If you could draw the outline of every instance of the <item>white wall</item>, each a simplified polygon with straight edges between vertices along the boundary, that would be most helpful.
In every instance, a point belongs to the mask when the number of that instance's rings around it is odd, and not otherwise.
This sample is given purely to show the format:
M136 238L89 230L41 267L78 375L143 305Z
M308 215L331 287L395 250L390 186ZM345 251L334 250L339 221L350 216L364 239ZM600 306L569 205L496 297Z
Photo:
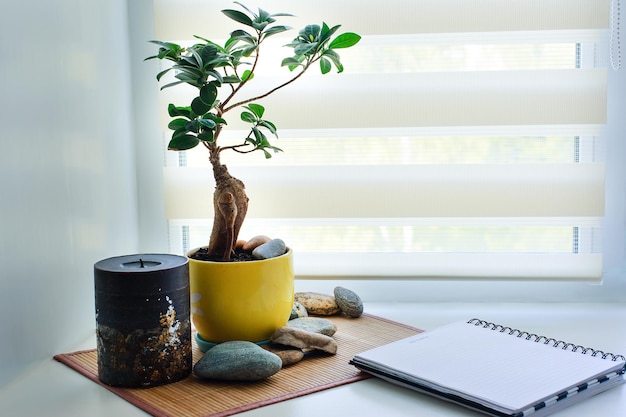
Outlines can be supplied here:
M142 252L154 252L165 253L169 250L168 225L165 215L163 180L163 163L166 144L159 117L160 111L159 90L160 86L155 76L161 69L159 60L144 61L145 57L153 56L159 47L147 41L154 39L154 11L153 0L127 0L128 4L131 78L132 82L134 140L136 152L136 166L138 207L139 245Z
M127 5L125 0L22 0L14 2L3 2L0 18L0 179L0 310L1 323L0 350L0 387L30 363L46 359L89 337L95 327L93 289L93 264L100 259L120 254L135 253L138 249L138 229L133 132L131 124L131 98L128 44Z

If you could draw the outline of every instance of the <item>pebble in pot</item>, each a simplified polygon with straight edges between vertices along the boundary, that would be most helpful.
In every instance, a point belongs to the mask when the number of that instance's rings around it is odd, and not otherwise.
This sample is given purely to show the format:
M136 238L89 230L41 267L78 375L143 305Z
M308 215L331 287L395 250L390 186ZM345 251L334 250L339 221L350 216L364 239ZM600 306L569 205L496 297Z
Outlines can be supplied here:
M286 245L284 241L280 239L273 239L256 247L252 252L253 258L258 259L268 259L280 256L284 254L287 250Z
M259 236L255 236L242 244L242 250L246 251L247 252L251 252L257 247L261 245L270 241L271 239L268 237L264 235L257 235Z

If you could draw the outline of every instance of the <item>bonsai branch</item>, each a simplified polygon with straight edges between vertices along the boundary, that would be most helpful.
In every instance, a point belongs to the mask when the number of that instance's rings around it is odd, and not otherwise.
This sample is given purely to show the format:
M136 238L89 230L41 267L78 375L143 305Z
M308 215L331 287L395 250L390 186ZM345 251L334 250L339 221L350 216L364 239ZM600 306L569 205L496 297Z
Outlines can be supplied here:
M220 106L221 109L223 109L223 113L227 112L229 108L224 108L227 104L241 89L252 77L248 77L248 78L239 83L237 87L233 89L230 95L224 100ZM259 41L256 48L254 60L250 72L252 75L255 71L259 60L260 51L260 47L261 41ZM259 39L261 39L261 34L258 30L257 33L258 37L259 35ZM240 77L235 66L235 74ZM235 106L231 106L231 108L238 106L236 104Z
M218 152L221 152L225 150L232 150L239 153L244 154L250 153L255 151L256 149L257 151L257 147L252 148L254 149L246 150L241 150L241 148L252 146L250 143L243 143L241 144L228 146L220 147L218 148Z
M298 74L294 77L280 85L270 90L265 93L255 97L247 99L243 101L239 102L227 107L223 108L223 114L237 107L256 101L260 100L289 85L294 82L302 76L310 66L312 62L308 62ZM230 95L229 100L231 99L234 94Z

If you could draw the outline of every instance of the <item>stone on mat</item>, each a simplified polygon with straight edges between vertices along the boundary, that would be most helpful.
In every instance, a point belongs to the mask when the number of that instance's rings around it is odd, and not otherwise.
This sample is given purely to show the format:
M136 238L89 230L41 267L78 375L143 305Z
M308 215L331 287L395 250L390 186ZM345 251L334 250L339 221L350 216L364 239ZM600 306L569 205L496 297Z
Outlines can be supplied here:
M294 302L294 303L291 314L289 319L291 320L292 319L306 317L308 316L308 313L303 305L297 302Z
M343 287L337 286L334 291L335 300L338 306L344 313L350 317L356 318L361 316L363 312L363 305L362 301L358 295L352 291Z
M337 332L337 327L331 320L319 317L305 317L289 320L285 326L302 329L309 332L322 334L328 336L332 336Z
M205 379L211 379L237 381L255 381L265 379L278 372L282 366L282 361L278 356L262 348L254 343L245 341L232 341L219 344L208 350L196 364L194 367L194 373L199 377Z
M312 292L297 292L295 295L295 301L303 305L309 314L319 315L323 315L327 316L337 314L340 310L335 300L335 296Z
M292 365L301 361L304 357L304 353L301 349L289 346L275 344L272 343L262 345L262 348L277 355L281 359L283 368Z
M296 347L302 349L311 349L320 350L332 354L336 354L337 350L337 342L331 337L324 335L286 326L283 326L276 330L270 339L274 343Z

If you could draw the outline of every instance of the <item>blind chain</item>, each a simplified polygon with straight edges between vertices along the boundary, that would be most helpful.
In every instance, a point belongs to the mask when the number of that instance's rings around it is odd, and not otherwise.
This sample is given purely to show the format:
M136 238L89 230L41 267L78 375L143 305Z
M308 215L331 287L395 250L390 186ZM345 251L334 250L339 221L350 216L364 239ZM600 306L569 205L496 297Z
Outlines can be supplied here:
M611 9L610 22L611 26L610 31L610 59L612 68L616 71L621 69L621 52L620 29L621 10L620 5L620 0L611 0Z

